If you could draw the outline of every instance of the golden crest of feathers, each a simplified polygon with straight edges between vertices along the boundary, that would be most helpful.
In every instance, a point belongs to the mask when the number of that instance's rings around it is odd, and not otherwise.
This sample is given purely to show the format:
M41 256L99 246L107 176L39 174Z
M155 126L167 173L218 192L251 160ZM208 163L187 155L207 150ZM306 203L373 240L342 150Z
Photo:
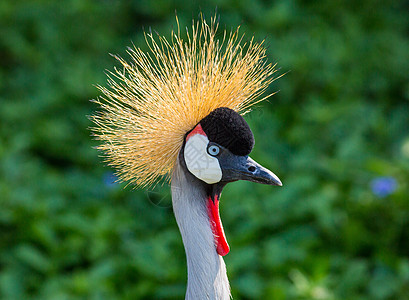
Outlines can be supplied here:
M168 179L183 143L184 136L202 119L217 107L228 107L242 114L246 113L251 106L267 98L257 99L274 79L275 65L267 64L265 60L265 50L262 43L255 43L252 39L246 43L242 42L244 35L239 35L238 29L229 33L225 31L216 39L218 24L213 17L209 25L203 20L193 24L192 29L187 31L186 38L182 38L178 27L178 32L173 32L170 42L164 37L156 37L151 34L145 34L150 51L146 54L139 48L129 48L127 52L131 58L129 62L115 55L121 66L108 74L108 88L99 86L103 95L95 101L102 109L91 118L95 125L92 130L98 140L103 141L98 149L103 151L107 162L116 169L120 180L126 181L137 186L145 186L154 183L160 176Z

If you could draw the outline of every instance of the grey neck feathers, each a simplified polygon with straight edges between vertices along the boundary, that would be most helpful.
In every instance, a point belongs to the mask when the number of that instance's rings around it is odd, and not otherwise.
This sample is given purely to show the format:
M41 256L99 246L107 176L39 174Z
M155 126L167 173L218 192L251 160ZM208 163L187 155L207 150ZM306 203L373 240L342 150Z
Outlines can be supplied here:
M207 212L207 198L205 190L202 184L195 178L190 173L186 172L180 164L178 159L173 172L171 185L173 209L182 237L185 249L187 259L188 277L186 296L186 300L199 300L203 299L216 300L225 300L230 299L230 289L226 271L226 267L222 257L217 254L213 234L211 229Z

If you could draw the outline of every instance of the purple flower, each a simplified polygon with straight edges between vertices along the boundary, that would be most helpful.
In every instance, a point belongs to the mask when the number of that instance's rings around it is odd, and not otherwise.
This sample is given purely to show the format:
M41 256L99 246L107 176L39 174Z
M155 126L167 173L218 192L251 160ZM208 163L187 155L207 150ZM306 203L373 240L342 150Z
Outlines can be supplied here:
M395 178L390 176L388 177L380 177L376 178L371 181L371 189L373 193L377 196L382 198L387 196L393 193L397 188L397 182Z
M118 178L117 177L114 173L110 172L105 172L103 176L103 181L106 187L110 188L114 187L117 183Z

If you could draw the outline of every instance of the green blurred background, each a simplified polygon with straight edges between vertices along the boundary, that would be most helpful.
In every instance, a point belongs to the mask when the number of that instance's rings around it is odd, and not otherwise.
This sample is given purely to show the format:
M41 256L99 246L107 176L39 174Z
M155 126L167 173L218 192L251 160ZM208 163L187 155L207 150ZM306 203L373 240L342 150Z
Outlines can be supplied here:
M108 52L126 57L126 47L133 44L146 50L142 31L150 28L167 37L175 26L175 9L183 28L202 11L208 20L216 10L220 16L220 27L230 29L240 25L248 38L254 34L258 40L267 39L269 62L277 62L284 77L274 82L269 91L281 91L246 117L255 134L256 142L253 158L275 171L283 181L285 187L275 188L244 182L230 184L222 194L221 215L232 252L225 257L234 299L409 299L409 5L407 1L264 1L224 0L207 2L178 0L170 1L102 1L80 0L56 1L23 1L1 0L0 8L0 299L182 299L185 293L186 267L183 245L172 213L169 186L159 187L153 191L124 189L124 184L115 184L112 170L102 164L88 129L91 124L87 118L96 108L89 100L99 96L95 84L105 84L104 71L118 65Z

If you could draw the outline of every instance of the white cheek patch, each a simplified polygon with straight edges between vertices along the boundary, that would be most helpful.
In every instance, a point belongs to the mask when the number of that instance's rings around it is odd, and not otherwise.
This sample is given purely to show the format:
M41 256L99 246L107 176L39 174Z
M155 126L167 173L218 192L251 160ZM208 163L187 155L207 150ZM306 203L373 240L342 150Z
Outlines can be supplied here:
M217 158L212 156L207 153L207 146L209 142L208 138L206 136L199 134L195 134L188 139L185 145L184 150L184 157L186 165L189 171L199 179L209 184L213 184L219 182L222 178L222 172Z

